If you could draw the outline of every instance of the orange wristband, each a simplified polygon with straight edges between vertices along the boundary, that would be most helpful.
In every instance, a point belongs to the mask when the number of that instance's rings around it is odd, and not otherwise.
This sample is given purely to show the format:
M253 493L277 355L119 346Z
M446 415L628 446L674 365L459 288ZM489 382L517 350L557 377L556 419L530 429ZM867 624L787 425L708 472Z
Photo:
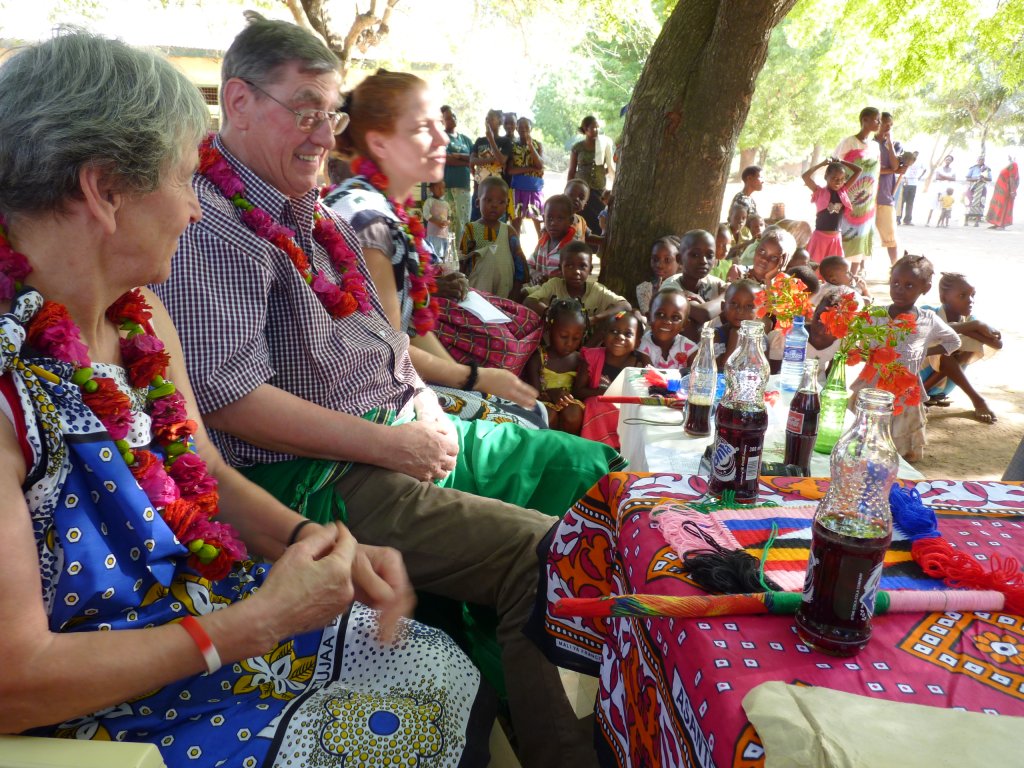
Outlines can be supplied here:
M204 659L208 674L212 674L222 667L222 663L215 646L207 633L194 616L185 616L179 624L188 632Z

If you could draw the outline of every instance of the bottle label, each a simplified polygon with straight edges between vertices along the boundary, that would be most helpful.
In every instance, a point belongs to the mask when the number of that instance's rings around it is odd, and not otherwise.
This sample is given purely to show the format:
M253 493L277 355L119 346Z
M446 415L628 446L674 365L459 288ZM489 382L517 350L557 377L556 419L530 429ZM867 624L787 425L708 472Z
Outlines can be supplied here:
M846 555L840 562L836 582L836 587L833 599L833 609L836 615L846 621L854 622L870 620L874 612L876 597L882 575L883 563L874 564L872 559Z
M737 449L723 438L719 436L716 441L712 457L712 471L715 478L724 482L733 480L736 475Z
M794 345L787 344L784 348L784 354L783 358L784 362L793 362L797 363L804 362L806 354L806 344Z
M759 476L761 457L761 452L759 448L748 454L747 458L745 471L741 481L745 481L750 478L755 478Z
M805 416L804 414L793 410L790 410L788 417L786 429L788 432L796 434L802 434Z

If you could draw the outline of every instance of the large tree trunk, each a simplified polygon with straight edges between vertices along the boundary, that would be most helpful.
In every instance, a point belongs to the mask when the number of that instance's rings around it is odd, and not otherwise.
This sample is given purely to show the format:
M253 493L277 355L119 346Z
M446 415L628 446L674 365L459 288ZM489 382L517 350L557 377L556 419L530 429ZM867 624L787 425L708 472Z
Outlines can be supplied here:
M602 266L602 282L624 295L631 295L636 284L648 279L650 247L656 238L700 227L713 232L719 219L724 187L737 139L749 109L755 81L765 61L771 32L797 0L680 0L652 48L630 103L623 134L620 165L614 184L615 196L607 255Z

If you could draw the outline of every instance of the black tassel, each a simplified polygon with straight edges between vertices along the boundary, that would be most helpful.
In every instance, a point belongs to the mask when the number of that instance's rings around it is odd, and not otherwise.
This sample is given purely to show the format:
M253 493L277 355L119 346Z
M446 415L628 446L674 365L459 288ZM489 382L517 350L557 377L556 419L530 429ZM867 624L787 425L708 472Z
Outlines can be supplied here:
M708 549L691 550L684 555L682 568L692 580L704 589L712 593L727 594L755 593L765 591L765 585L771 591L781 591L781 588L766 576L762 585L759 571L761 562L742 549L730 550L723 547L692 522L687 522L682 526L689 534L699 536L709 545Z

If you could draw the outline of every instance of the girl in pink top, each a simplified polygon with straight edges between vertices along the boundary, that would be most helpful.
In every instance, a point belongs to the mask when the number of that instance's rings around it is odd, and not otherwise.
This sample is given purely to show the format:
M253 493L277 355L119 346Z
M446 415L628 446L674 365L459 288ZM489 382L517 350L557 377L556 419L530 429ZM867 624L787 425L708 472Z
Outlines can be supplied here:
M861 169L855 164L834 158L826 158L824 161L808 169L802 176L804 183L812 192L812 199L817 211L814 231L806 247L812 263L816 266L825 258L833 255L844 256L840 224L844 211L851 212L852 207L847 190L860 177ZM813 180L814 172L825 166L825 186L818 186Z

